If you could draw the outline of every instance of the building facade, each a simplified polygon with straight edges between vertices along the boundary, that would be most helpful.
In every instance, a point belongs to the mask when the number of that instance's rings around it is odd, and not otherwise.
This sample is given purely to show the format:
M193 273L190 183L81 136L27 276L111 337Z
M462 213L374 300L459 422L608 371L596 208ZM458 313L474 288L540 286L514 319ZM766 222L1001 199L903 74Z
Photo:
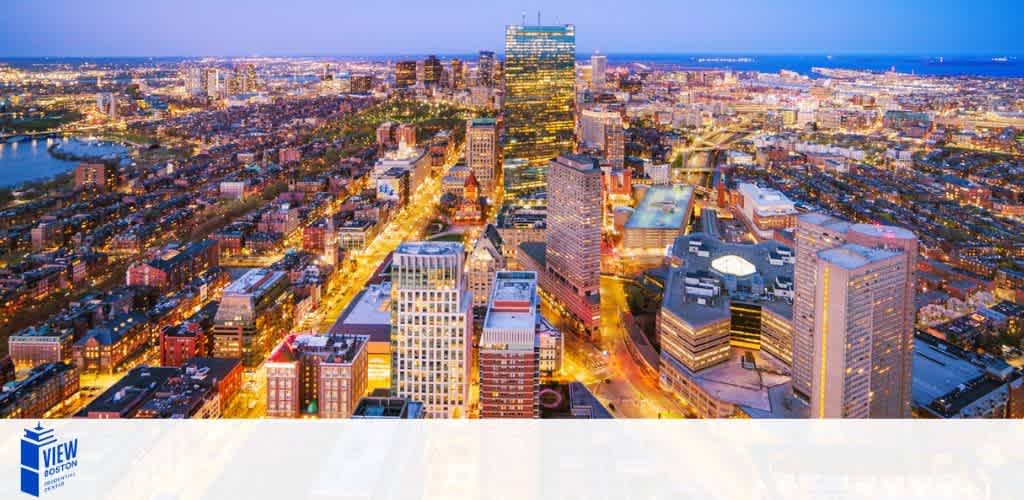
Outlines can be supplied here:
M392 294L394 307L392 327L392 389L397 396L423 402L426 418L466 417L468 410L469 386L470 381L472 320L471 315L472 294L467 290L464 272L464 250L462 244L451 242L408 242L400 245L394 254L392 269Z
M491 199L494 195L495 183L498 175L499 155L498 135L496 121L491 118L477 118L467 121L466 140L466 162L480 185L482 196Z
M908 418L911 413L911 397L915 282L914 275L918 250L917 236L903 228L850 223L825 215L813 213L798 217L796 260L794 275L793 392L810 402L811 417L820 418Z
M496 276L481 334L479 364L480 376L480 414L482 418L538 418L540 414L538 405L539 377L539 346L537 334L538 301L536 273L530 272L499 272Z
M267 416L287 418L308 417L331 418L349 418L366 392L368 381L368 336L331 334L323 335L291 334L272 352L265 365L267 377Z
M546 26L530 26L512 25L506 27L505 48L505 93L504 110L506 130L505 157L527 159L531 164L542 165L557 155L573 150L573 106L575 95L575 29L573 25Z

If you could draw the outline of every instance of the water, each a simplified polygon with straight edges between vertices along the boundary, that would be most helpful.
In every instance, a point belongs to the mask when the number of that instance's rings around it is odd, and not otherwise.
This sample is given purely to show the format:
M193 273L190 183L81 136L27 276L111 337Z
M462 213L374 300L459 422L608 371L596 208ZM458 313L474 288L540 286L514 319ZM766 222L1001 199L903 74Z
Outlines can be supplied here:
M62 160L52 157L47 150L55 139L38 139L10 144L0 140L0 187L10 187L18 185L26 181L46 179L74 168L79 162Z
M745 55L740 54L720 55L678 54L607 54L610 65L625 64L636 62L669 67L701 69L729 69L739 71L756 71L773 73L782 70L790 70L804 75L813 76L812 68L817 67L882 72L894 69L898 72L932 76L973 76L1011 78L1024 77L1024 58L997 54L972 56L964 55L768 55L759 54ZM584 59L583 54L578 54L578 59Z

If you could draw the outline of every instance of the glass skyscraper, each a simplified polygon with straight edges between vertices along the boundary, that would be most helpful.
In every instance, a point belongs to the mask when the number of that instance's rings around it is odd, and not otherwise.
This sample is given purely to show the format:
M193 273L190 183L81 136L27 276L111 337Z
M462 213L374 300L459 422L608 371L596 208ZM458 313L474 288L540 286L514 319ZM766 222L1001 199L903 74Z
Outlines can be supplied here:
M505 94L504 109L506 132L504 151L506 158L522 158L536 165L543 165L558 155L572 150L574 129L573 110L574 97L575 29L573 25L546 26L527 26L513 25L506 28L505 54Z

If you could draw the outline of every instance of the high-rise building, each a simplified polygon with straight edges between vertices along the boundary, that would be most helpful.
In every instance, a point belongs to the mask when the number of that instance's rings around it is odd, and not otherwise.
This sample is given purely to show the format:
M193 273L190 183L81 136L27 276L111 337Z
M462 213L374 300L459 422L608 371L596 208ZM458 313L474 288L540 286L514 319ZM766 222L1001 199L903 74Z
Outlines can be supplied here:
M400 245L394 254L392 266L392 294L394 307L392 327L392 389L396 396L422 402L426 418L465 417L467 412L470 379L472 326L471 311L471 295L466 288L463 245L455 242L407 242Z
M572 151L574 130L573 109L574 100L575 30L574 25L547 26L526 26L512 25L506 27L505 50L505 94L504 109L506 129L505 156L509 158L521 158L539 166L560 154Z
M461 89L465 87L465 67L462 61L456 58L455 58L450 61L450 87L454 89Z
M206 74L202 67L190 67L186 69L185 84L185 89L187 93L193 96L203 95L206 91L206 86L205 84Z
M480 184L482 194L490 199L493 195L499 162L499 147L496 121L492 118L477 118L467 121L465 156L467 165L471 170Z
M537 277L534 272L514 272L504 271L496 274L480 341L480 401L482 418L539 418L538 396L539 386L539 348L536 329L538 312Z
M602 93L605 88L607 65L607 57L600 54L595 54L591 56L591 82L590 89L592 93L597 94Z
M423 62L423 82L425 87L437 87L441 85L443 68L442 64L438 58L433 55L428 55Z
M220 70L217 68L206 68L206 96L212 99L217 99L221 97Z
M395 65L395 88L409 88L415 86L417 80L416 61L398 61Z
M349 418L368 388L368 363L367 344L370 337L363 335L328 334L324 335L294 334L288 336L272 352L265 365L267 380L267 417L287 417L314 416L322 418Z
M600 322L600 306L599 285L602 214L601 186L602 174L596 159L583 155L562 155L550 162L547 179L547 195L548 205L544 243L521 242L515 256L522 269L536 271L541 288L571 314L573 321L569 326L586 335L597 334Z
M793 392L810 401L811 416L821 418L906 418L910 416L914 307L914 272L918 250L917 238L911 231L896 227L849 223L823 214L814 213L801 216L797 221L793 345Z
M479 54L477 66L477 86L486 87L490 88L495 86L494 74L495 68L495 54L491 51L480 51Z
M601 172L596 160L588 156L562 155L550 162L547 182L548 204L546 260L548 269L573 288L576 293L582 295L596 294L599 287L602 215L601 192Z
M612 167L621 168L624 164L624 138L622 117L617 111L605 111L598 109L585 109L580 114L580 139L584 147L600 150L605 159Z

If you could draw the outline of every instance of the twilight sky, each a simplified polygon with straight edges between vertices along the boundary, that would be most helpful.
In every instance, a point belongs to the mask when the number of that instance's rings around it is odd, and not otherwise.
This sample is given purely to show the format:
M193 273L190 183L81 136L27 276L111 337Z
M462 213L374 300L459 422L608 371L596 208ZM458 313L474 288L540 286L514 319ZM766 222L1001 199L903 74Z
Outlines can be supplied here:
M702 0L462 0L6 0L0 19L0 57L67 56L338 55L469 53L482 49L503 50L503 26L520 22L523 11L532 24L540 8L544 24L573 23L577 28L577 52L586 53L597 49L607 53L848 53L946 55L1024 55L1024 11L1017 0Z

